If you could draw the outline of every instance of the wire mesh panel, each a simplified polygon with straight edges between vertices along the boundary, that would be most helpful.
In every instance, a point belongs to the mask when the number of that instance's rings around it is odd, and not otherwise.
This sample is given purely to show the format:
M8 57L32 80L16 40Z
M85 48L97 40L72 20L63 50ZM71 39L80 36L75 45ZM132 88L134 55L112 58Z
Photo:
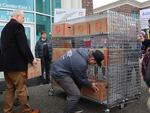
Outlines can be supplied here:
M97 49L101 50L104 54L105 58L104 59L103 65L102 67L94 66L89 65L87 72L88 77L93 79L96 81L101 81L104 85L106 87L101 87L105 93L103 93L103 97L98 99L96 97L96 101L98 101L101 103L105 104L109 108L111 108L120 104L128 102L139 97L141 90L141 78L139 72L139 62L138 64L139 56L139 45L136 40L137 34L139 30L139 19L136 17L132 17L131 15L124 13L120 13L109 11L107 11L101 15L98 15L98 17L92 16L94 17L89 17L93 19L92 20L100 18L106 18L107 20L107 31L89 35L85 36L78 36L66 37L62 38L58 37L53 38L53 47L55 48L62 47L77 48L81 47L93 49Z
M136 44L137 44L135 40L123 39L119 39L111 40L110 38L109 43L109 45L113 45L115 43L115 47L110 46L109 49L109 57L108 76L108 83L109 87L108 92L108 104L111 106L118 103L123 102L127 100L133 99L137 98L135 97L140 94L140 78L139 71L138 56L139 52L136 46ZM113 44L111 44L112 42Z

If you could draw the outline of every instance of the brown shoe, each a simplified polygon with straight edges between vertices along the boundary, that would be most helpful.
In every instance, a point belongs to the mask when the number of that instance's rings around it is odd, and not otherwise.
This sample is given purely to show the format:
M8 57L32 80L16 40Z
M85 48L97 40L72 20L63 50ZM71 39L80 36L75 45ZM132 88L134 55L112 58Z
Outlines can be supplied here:
M32 109L31 113L40 113L40 110L38 109ZM23 113L21 112L16 112L19 113Z
M40 110L38 109L33 109L31 113L40 113Z

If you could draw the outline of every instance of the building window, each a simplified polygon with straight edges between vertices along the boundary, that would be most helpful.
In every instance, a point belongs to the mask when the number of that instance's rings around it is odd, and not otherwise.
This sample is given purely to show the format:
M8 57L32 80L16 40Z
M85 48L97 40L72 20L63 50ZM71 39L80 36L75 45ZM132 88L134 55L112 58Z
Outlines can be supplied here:
M54 17L52 17L52 23L54 23Z
M36 0L36 12L38 12L46 14L50 14L50 0Z
M61 0L52 0L52 14L54 17L54 12L55 8L61 8Z
M51 26L50 21L51 23L50 17L46 16L38 15L36 15L36 39L37 41L40 37L41 30L42 31L46 31L48 38L51 30L50 27Z
M27 41L30 48L31 48L31 41L30 32L31 32L29 27L25 27L25 32L27 37Z

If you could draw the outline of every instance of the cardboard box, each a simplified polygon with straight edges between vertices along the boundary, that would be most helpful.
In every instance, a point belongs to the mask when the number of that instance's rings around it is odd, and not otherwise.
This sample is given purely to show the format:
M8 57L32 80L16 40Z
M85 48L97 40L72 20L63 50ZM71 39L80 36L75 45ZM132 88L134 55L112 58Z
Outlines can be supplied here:
M69 48L53 48L52 59L54 61L58 59L59 58L68 51L71 49Z
M103 61L104 65L104 66L108 66L108 48L103 48L104 58L104 63Z
M92 88L82 87L81 90L81 94L84 96L89 97L93 99L95 99L99 101L104 101L106 99L107 95L106 90L107 92L106 87L106 85L104 81L98 81L97 84L97 86L99 90L98 92L94 92Z
M70 40L64 40L62 46L64 48L71 48L72 46L72 41Z
M90 26L90 34L93 34L104 33L108 32L107 25L107 18L103 18L89 22Z
M77 23L73 25L74 27L74 35L80 36L85 35L89 35L89 23L88 22L85 22L81 23Z
M41 66L41 60L38 58L36 58L37 62L37 64L35 65L28 64L28 68L27 73L28 79L34 78L38 77L42 75Z
M64 24L53 24L52 27L52 37L60 37L69 36L73 36L73 25L66 23L62 23Z

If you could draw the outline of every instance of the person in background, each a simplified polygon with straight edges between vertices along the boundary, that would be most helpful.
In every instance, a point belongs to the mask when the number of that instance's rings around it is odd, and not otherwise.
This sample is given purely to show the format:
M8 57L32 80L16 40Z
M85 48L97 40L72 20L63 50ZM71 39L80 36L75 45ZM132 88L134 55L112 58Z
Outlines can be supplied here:
M23 27L24 17L24 12L20 10L14 10L11 16L11 20L5 25L1 33L1 55L3 63L2 65L2 69L4 72L4 76L6 84L6 90L4 96L4 107L3 112L6 113L13 113L13 106L15 94L15 92L19 100L21 108L21 113L38 113L40 112L39 109L32 109L28 102L27 97L27 83L26 85L27 77L27 69L28 63L34 65L36 64L36 60L34 60L34 58L30 49L27 43L27 38L25 32L24 25Z
M141 42L143 47L142 49L143 51L143 57L141 61L141 69L142 77L146 84L147 85L149 94L150 94L150 39L146 38L146 36L147 36L145 32L144 33L140 33L138 36L137 40ZM147 101L147 106L150 111L150 96ZM150 18L148 22L149 22L149 28L150 26Z
M147 86L148 86L149 89L148 90L150 94L150 39L145 39L143 35L139 35L137 39L137 40L141 42L144 47L144 51L142 63L142 70L141 68L143 80L145 81Z
M100 65L101 67L101 62L102 62L104 58L104 54L101 51L97 50L93 51L88 49L83 48L79 48L77 49L73 49L69 51L64 55L54 62L51 67L51 75L56 82L63 88L67 95L67 99L65 107L63 113L80 113L84 111L77 108L77 104L80 98L80 92L79 87L83 86L87 87L91 87L95 92L99 90L98 89L96 83L97 82L89 81L86 74L86 73L88 66L88 64L93 65L97 63L99 67Z
M146 34L146 38L149 39L150 39L150 18L148 21L148 26L149 28L143 30Z
M148 29L144 29L141 31L140 32L138 35L138 39L143 38L147 40L148 39L150 39L150 20L149 18L148 23L149 28ZM146 50L148 46L147 44L146 46L141 43L141 56L140 54L141 58L142 58L142 57L146 51Z
M35 54L36 58L40 58L41 59L42 69L42 73L41 80L42 84L48 84L50 81L50 72L49 74L50 70L50 66L52 58L52 47L51 40L49 39L47 39L46 34L46 32L44 31L41 32L41 37L37 42L35 48ZM46 79L44 79L44 78L44 73L45 71Z

